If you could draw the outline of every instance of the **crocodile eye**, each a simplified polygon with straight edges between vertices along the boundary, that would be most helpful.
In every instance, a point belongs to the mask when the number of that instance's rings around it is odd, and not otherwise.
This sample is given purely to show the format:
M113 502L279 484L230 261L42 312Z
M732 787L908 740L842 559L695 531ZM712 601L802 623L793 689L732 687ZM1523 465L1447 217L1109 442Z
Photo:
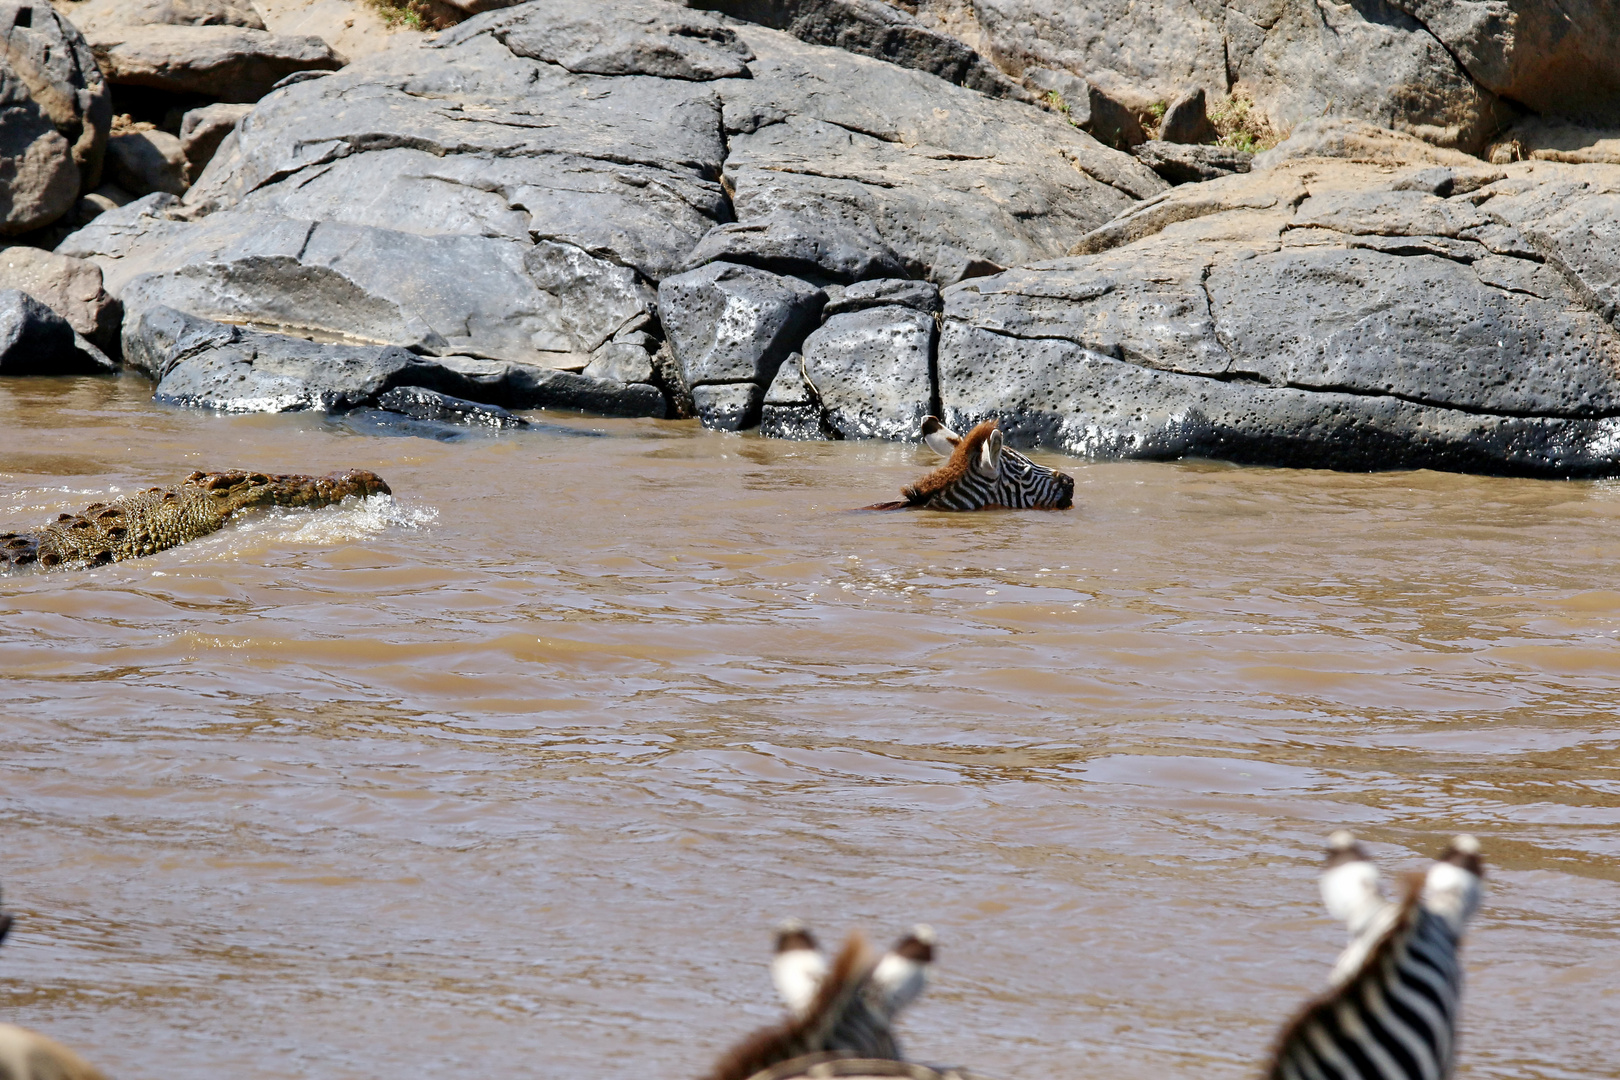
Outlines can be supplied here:
M82 530L91 528L91 522L83 518L76 518L69 527L76 530Z
M120 508L108 508L96 516L101 520L115 519L122 516L123 512Z
M47 553L38 557L42 566L51 567L58 565L61 560L60 556L54 553Z

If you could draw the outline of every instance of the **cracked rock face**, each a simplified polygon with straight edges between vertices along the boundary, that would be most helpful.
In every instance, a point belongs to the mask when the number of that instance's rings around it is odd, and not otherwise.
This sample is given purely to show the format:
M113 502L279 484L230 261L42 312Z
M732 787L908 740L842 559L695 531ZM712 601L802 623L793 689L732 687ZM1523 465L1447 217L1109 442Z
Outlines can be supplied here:
M1235 84L1284 130L1323 116L1354 118L1408 131L1441 145L1476 151L1508 113L1497 94L1506 92L1457 60L1444 35L1437 36L1422 20L1423 8L1467 9L1463 22L1489 21L1505 4L1370 0L1365 3L1317 3L1312 0L1150 0L974 0L989 51L1010 70L1038 67L1074 71L1135 108L1173 99L1189 88L1202 89L1217 101Z
M1426 467L1555 476L1620 474L1620 335L1614 326L1620 235L1612 226L1620 192L1620 167L1516 166L1477 186L1445 170L1391 170L1317 160L1175 192L1081 242L1077 255L948 288L938 361L939 391L947 424L960 429L994 415L1015 439L1103 457L1203 456L1272 464L1352 468Z
M966 268L1052 257L1135 201L1167 187L1153 172L1044 111L984 95L929 75L658 0L539 0L475 17L430 41L410 39L331 74L286 85L257 104L224 139L182 201L155 195L99 217L59 249L97 262L130 311L153 305L320 338L556 369L642 375L677 318L658 315L659 284L721 262L792 282L786 287L816 293L822 283L901 277L955 280ZM752 422L776 365L816 324L810 318L744 376L760 393L716 404L716 413Z

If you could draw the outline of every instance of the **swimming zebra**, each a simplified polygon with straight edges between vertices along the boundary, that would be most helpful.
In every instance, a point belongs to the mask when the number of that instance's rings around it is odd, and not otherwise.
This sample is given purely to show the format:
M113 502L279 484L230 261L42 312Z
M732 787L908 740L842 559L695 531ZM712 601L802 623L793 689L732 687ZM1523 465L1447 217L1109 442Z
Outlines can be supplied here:
M1377 871L1351 833L1340 831L1331 836L1327 864L1320 883L1328 913L1348 924L1352 938L1335 966L1330 989L1306 1005L1279 1033L1265 1075L1268 1080L1443 1080L1452 1073L1462 977L1458 948L1465 924L1477 909L1482 891L1483 867L1475 837L1457 835L1425 873L1409 874L1401 900L1391 903L1380 893Z
M106 1080L103 1074L66 1047L35 1032L13 1025L0 1023L0 1078L7 1080ZM13 924L12 916L0 909L0 942L4 941Z
M934 417L925 417L920 430L923 441L937 453L948 458L946 463L914 484L902 489L903 499L867 507L876 510L919 508L956 511L990 509L1067 509L1072 506L1074 485L1073 477L1037 464L1006 445L996 420L985 420L963 437Z

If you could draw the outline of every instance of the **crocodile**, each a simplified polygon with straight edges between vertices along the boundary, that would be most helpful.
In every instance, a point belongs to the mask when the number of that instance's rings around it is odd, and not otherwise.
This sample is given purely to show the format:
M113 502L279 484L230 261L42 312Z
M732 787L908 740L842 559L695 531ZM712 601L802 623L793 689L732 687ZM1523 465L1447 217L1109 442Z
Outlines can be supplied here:
M376 473L358 469L322 476L232 471L190 473L184 482L169 488L155 487L108 502L95 502L78 514L62 514L55 521L33 531L0 533L0 567L36 564L42 567L95 566L156 553L217 531L238 511L273 506L317 508L337 503L348 497L392 493L388 485Z

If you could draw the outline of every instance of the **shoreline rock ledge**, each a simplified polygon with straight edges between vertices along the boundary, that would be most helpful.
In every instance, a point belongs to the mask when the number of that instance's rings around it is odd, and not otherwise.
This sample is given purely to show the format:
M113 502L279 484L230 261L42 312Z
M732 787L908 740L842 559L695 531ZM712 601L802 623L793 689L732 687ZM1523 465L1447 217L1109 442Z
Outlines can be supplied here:
M840 49L814 19L774 19L814 40L704 9L777 10L782 4L645 0L533 0L475 16L432 39L405 40L329 74L307 71L270 93L241 119L182 198L158 192L99 215L57 251L94 262L125 311L124 351L167 385L165 398L225 409L366 408L403 387L504 408L583 407L620 415L697 415L707 426L802 438L910 438L926 412L962 429L995 416L1015 444L1103 458L1210 457L1274 465L1364 469L1421 467L1553 477L1620 475L1620 166L1531 160L1499 166L1363 122L1313 121L1244 172L1178 187L990 77L980 59L910 32L903 11L871 13L872 33ZM904 65L865 54L908 41Z

